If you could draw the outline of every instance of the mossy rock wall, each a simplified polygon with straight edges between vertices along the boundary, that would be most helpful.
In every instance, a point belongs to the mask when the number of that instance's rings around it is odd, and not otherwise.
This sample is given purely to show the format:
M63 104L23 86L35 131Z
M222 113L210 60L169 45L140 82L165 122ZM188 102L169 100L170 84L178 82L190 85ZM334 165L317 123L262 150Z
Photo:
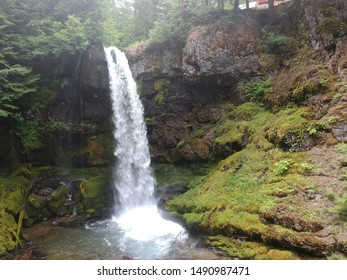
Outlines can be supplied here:
M16 237L17 224L13 216L4 211L5 210L0 210L0 257L4 255L7 252L13 250L16 246L17 244L15 235Z
M59 223L66 225L86 222L90 218L101 218L108 217L113 211L115 205L115 201L111 183L111 178L109 170L104 168L94 168L76 169L49 167L45 167L34 168L27 166L19 168L9 176L0 176L0 256L11 250L15 249L18 244L17 236L17 224L23 205L25 205L23 227L29 227L35 223L52 218L60 218ZM19 235L20 240L23 237Z

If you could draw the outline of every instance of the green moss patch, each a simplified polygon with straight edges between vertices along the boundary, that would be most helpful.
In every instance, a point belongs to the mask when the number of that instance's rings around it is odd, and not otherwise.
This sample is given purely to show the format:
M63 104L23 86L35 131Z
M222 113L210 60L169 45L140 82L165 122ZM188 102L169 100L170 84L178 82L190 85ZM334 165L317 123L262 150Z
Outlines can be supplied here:
M170 82L166 79L159 79L154 82L154 89L156 93L155 100L158 105L160 105L164 104L166 95L168 91L170 84Z
M102 195L111 188L111 186L110 181L108 177L100 176L96 176L98 177L93 177L87 181L81 183L80 188L83 195L86 199L96 198L101 195Z
M289 251L275 249L257 242L253 242L230 238L224 236L219 235L215 236L210 236L207 243L212 246L214 246L226 252L229 256L241 259L271 260L295 260L301 258L295 254Z
M186 185L196 177L196 172L198 172L186 164L186 166L182 165L166 164L154 164L153 167L158 186L160 189L160 186L171 185Z
M7 213L2 209L0 209L0 256L4 255L7 252L5 251L9 251L13 250L16 246L16 240L15 235L16 237L17 224L13 216Z
M236 107L229 113L228 118L225 118L220 121L216 129L216 134L215 145L216 149L222 149L226 146L235 144L239 146L244 146L251 143L262 149L271 149L273 146L266 138L263 130L264 126L273 115L272 113L267 111L259 105L254 103L246 103Z
M309 134L316 134L325 128L310 119L310 111L306 108L295 108L285 109L275 113L269 112L263 107L254 103L246 103L239 106L233 107L227 116L217 123L215 147L223 147L236 143L244 147L239 151L232 153L223 160L214 165L204 176L199 176L192 180L186 193L176 196L166 204L167 209L174 214L182 216L190 228L202 230L210 234L228 236L246 236L252 239L261 240L267 244L276 243L281 244L285 248L301 248L320 255L319 251L330 252L334 247L330 238L321 240L313 234L324 228L324 215L328 214L328 209L323 210L316 206L308 204L320 194L313 177L316 175L315 166L309 158L307 152L287 152L281 149L281 141L299 131ZM276 259L296 259L296 255L286 251L276 250L269 246L264 252L242 256L228 252L232 256L243 258ZM229 250L237 251L235 243Z
M68 188L63 185L59 187L54 191L53 191L47 202L49 207L53 213L54 213L58 216L63 216L67 214L68 214L68 207L65 205L68 198Z
M100 136L90 137L87 141L86 153L88 154L89 162L92 166L101 166L105 165L113 160L114 156L113 154L114 144L114 138L109 135L98 135Z

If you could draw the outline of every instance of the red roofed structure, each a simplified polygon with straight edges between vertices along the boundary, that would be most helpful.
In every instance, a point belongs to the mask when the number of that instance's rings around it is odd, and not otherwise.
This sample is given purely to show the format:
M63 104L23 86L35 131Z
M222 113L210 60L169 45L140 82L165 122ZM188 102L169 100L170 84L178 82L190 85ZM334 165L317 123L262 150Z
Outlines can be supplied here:
M270 1L266 0L257 0L256 3L256 9L264 9L268 8L268 2ZM285 2L290 1L291 0L275 0L274 3L275 7L276 6Z

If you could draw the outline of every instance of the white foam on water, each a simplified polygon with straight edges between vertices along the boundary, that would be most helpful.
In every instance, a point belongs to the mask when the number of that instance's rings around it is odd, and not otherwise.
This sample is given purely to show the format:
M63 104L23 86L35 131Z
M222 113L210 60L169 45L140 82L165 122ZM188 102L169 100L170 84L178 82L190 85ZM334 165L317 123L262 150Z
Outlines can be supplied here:
M125 213L121 216L119 218L115 218L115 220L118 224L125 232L128 237L134 239L141 241L147 241L145 240L155 239L159 242L164 239L167 239L167 241L175 240L176 238L180 238L184 236L184 229L178 224L168 220L163 219L160 214L156 206L153 205L149 206L145 206L132 209Z

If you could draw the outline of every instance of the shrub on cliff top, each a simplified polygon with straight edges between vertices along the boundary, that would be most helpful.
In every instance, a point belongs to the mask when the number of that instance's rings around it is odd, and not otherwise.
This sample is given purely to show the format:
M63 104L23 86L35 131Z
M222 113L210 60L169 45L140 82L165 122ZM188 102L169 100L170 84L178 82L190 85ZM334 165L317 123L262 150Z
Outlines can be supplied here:
M330 33L335 37L341 36L347 33L347 24L343 22L341 18L337 17L326 17L319 22L317 29L317 33L320 34L325 34Z
M280 56L283 57L287 55L293 51L295 42L294 38L288 37L282 34L278 34L270 32L266 33L262 40L263 47L265 52L275 54Z

